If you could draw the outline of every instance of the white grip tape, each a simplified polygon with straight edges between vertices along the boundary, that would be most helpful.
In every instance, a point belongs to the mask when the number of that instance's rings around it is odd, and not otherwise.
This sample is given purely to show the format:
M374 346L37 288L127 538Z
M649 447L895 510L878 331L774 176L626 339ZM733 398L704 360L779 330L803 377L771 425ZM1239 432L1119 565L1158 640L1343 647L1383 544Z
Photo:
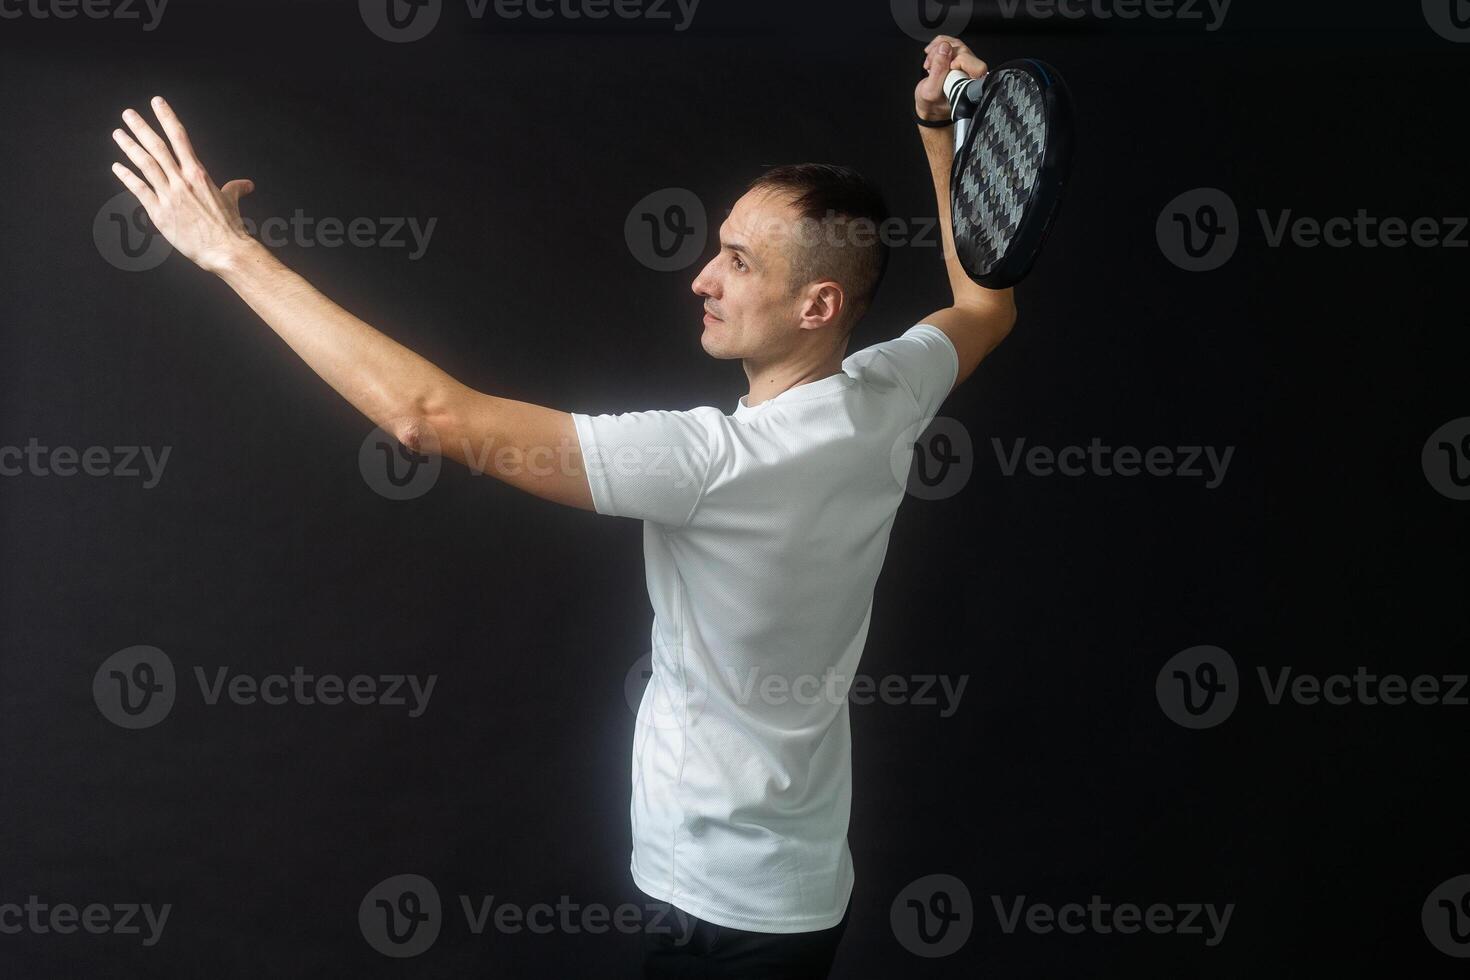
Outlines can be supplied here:
M953 108L958 88L972 79L967 73L958 69L951 69L947 75L943 84L943 90L947 100Z

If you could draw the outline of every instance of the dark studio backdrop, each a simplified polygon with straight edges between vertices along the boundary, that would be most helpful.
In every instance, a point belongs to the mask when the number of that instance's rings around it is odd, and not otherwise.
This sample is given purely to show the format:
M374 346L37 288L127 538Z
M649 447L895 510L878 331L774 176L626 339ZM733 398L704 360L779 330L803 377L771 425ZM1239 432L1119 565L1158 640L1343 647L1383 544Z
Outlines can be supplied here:
M638 523L557 507L448 463L427 486L395 487L374 464L370 428L224 286L176 255L158 261L110 171L119 112L167 95L215 180L253 178L246 216L299 218L276 251L331 298L480 390L576 412L733 405L747 388L738 364L704 356L693 280L740 188L767 164L812 160L850 164L881 184L905 241L851 350L890 338L948 301L930 182L910 108L923 56L915 4L664 4L638 18L479 18L450 0L427 37L393 44L372 31L373 4L171 1L160 16L43 18L49 0L0 0L3 168L0 190L0 445L13 448L0 481L0 907L0 975L11 977L636 976L642 927L587 929L584 913L647 903L628 875L632 692L650 632ZM1464 784L1466 658L1467 402L1463 130L1467 69L1462 6L1233 3L1225 15L1182 1L1130 20L1052 16L1047 5L952 4L962 33L991 64L1035 54L1063 69L1078 105L1079 153L1059 224L1019 299L1018 328L941 410L960 441L942 486L904 500L880 581L862 670L890 693L853 706L855 891L834 977L1459 976L1470 948ZM435 681L425 705L388 703L212 703L198 681L293 673ZM427 878L440 902L437 939L415 957L392 957L358 915L404 874ZM1170 475L1061 475L1011 455L1094 443L1172 459ZM138 646L173 700L128 716L109 687L114 655ZM465 918L490 907L566 906L547 932ZM641 213L695 236L683 254L658 259ZM1385 218L1431 221L1397 248L1376 239ZM1294 221L1357 219L1331 246ZM1071 932L1048 924L1068 902L1094 906ZM1430 703L1382 704L1398 674ZM1129 902L1155 917L1129 934L1112 928ZM98 934L68 925L62 905L91 912ZM1311 702L1313 678L1349 703ZM668 210L678 187L705 209ZM358 218L357 243L325 244Z

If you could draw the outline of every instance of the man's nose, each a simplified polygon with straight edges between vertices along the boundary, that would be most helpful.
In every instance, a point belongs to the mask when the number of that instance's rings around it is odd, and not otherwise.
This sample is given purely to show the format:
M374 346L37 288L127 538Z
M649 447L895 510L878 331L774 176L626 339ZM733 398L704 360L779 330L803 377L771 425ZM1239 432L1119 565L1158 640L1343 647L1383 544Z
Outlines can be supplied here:
M694 293L702 297L713 297L715 294L714 288L716 285L715 279L708 274L707 267L698 274L691 284L691 288Z

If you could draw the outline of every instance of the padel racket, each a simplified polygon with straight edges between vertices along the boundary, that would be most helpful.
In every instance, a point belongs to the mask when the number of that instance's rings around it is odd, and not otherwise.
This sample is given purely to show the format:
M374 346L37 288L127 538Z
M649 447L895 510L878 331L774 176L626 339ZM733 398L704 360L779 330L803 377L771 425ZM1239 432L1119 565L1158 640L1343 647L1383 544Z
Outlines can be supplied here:
M1073 121L1070 94L1060 74L1049 64L1030 58L1006 62L977 80L958 70L950 72L944 87L955 123L955 156L951 179L951 215L953 236L960 265L977 284L997 290L1017 283L1029 273L1056 216L1070 168L1073 145Z

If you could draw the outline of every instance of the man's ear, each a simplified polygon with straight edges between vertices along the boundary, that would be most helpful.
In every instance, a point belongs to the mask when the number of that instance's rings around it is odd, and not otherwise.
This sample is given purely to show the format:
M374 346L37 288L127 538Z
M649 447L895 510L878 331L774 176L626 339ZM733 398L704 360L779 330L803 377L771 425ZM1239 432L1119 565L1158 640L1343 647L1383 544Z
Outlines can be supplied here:
M845 296L839 283L832 280L810 283L805 292L805 299L802 309L802 327L807 330L837 323L845 307Z

